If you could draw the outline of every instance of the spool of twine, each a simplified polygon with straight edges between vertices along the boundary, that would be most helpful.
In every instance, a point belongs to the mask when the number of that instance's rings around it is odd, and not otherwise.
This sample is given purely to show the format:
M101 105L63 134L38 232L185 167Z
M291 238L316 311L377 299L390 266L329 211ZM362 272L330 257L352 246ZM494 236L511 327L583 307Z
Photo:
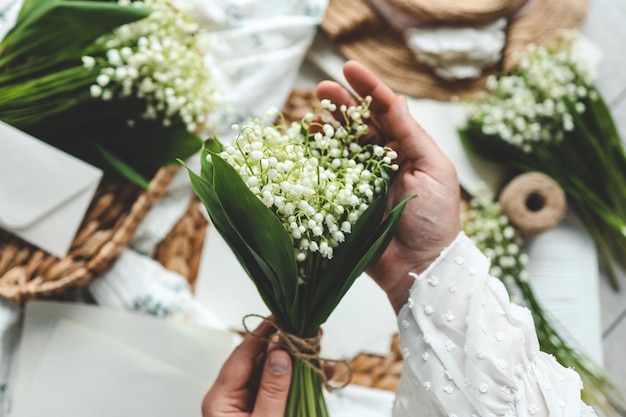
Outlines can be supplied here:
M508 216L510 221L519 231L523 236L530 237L556 226L564 217L567 207L566 198L564 192L557 182L545 174L537 172L530 172L518 175L504 187L500 194L499 201L504 212Z

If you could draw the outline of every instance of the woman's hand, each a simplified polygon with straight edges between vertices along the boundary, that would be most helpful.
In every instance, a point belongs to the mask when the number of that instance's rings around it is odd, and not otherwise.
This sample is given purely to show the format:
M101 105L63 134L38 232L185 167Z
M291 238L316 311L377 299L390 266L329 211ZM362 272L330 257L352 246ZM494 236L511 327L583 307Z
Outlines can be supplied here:
M441 251L453 241L461 230L459 216L460 190L455 168L432 139L409 113L405 97L398 96L369 70L354 61L348 61L344 67L344 74L348 82L360 97L371 96L372 130L380 144L384 144L394 149L399 155L397 162L400 166L393 179L389 194L388 210L409 195L415 194L419 197L409 201L403 213L394 238L379 261L369 273L387 294L397 314L407 300L410 287L414 281L409 272L421 273L437 258ZM327 98L337 104L355 105L356 101L347 90L335 82L325 81L318 85L317 92L318 99Z
M291 359L288 353L281 349L268 350L268 345L265 341L273 332L275 328L264 321L253 333L258 336L247 334L244 341L237 347L223 366L213 386L204 398L202 405L202 417L283 417L284 415L291 381L292 367Z

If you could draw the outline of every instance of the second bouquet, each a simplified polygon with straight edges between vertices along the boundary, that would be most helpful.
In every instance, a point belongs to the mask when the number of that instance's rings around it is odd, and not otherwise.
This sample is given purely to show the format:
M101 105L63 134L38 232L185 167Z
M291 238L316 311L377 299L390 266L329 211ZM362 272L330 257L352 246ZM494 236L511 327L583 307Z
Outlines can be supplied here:
M300 122L288 124L279 114L278 123L268 125L265 120L255 119L243 126L232 145L224 146L215 139L206 141L202 155L201 175L189 171L193 187L205 206L216 229L231 248L276 320L279 340L294 357L294 371L286 415L316 417L328 415L323 393L325 382L322 360L319 355L320 328L358 277L379 259L389 242L409 196L385 215L390 171L399 168L392 162L397 156L393 150L365 140L368 136L367 120L371 98L367 97L356 106L347 108L323 100L314 113L307 114ZM270 112L268 118L277 114Z

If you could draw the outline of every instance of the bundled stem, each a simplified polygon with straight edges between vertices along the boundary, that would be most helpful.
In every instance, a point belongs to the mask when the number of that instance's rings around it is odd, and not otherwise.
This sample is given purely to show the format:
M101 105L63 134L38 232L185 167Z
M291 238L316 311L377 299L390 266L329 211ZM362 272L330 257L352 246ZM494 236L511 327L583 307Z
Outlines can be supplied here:
M312 416L319 417L328 417L329 413L324 399L322 379L319 373L315 372L312 368L296 356L293 360L293 373L285 416L294 417L308 417Z
M328 413L323 392L324 387L331 388L322 369L327 360L319 357L319 330L357 278L379 259L391 240L409 196L390 210L386 216L389 177L385 170L398 168L392 161L398 156L392 150L362 140L368 129L364 119L368 119L370 98L365 98L356 107L337 106L323 99L315 114L306 115L299 124L268 126L264 120L253 119L244 127L233 145L224 146L215 139L206 141L201 160L201 177L189 171L193 187L205 206L215 227L233 251L257 288L261 297L280 325L278 337L294 359L294 371L286 417L326 417ZM344 114L343 120L332 119L331 112ZM275 111L266 116L275 119Z

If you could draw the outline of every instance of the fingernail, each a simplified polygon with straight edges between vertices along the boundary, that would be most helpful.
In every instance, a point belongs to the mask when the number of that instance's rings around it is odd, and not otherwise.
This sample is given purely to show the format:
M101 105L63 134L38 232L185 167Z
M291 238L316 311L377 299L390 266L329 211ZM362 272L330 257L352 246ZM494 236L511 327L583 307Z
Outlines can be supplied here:
M287 371L289 358L286 354L282 354L274 354L270 355L269 360L269 368L271 372L277 375L282 375Z

